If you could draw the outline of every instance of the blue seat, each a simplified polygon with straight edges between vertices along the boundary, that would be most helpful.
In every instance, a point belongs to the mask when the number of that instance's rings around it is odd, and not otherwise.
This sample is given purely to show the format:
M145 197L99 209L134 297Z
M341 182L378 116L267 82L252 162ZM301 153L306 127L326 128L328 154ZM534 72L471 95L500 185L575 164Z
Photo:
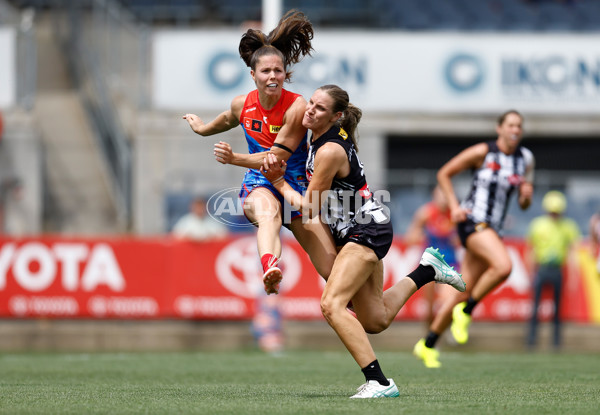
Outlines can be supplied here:
M375 0L372 5L376 12L375 20L380 27L387 28L392 28L408 30L419 30L429 28L433 22L428 15L427 9L420 0L405 0L401 2L394 0Z
M213 5L216 15L222 22L233 24L240 24L246 21L260 21L262 16L262 0L234 0L220 1L216 0Z
M466 24L464 29L471 31L496 31L502 28L503 15L503 11L495 2L488 0L458 0L458 6L465 15Z
M537 29L538 21L538 14L536 9L531 6L524 3L513 0L509 0L502 3L503 13L503 19L501 27L505 30L512 31L523 31L532 32Z
M575 18L575 13L572 7L568 5L548 2L542 2L537 5L538 15L538 27L540 30L553 31L570 31L574 28Z
M432 29L435 25L435 21L434 17L426 12L418 10L414 10L409 13L407 12L400 15L399 18L400 28L411 30L428 30Z
M589 0L581 0L573 4L574 24L575 30L584 31L600 31L600 2Z
M206 3L192 0L128 0L123 3L130 11L140 19L151 23L162 22L174 23L182 25L187 25L192 21L202 20L207 14Z

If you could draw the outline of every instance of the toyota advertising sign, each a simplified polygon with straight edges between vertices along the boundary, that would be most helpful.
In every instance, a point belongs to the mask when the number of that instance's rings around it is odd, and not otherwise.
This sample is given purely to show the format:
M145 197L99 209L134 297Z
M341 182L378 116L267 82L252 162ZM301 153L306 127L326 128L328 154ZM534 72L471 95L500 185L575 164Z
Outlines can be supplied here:
M47 237L13 240L0 238L0 317L31 318L157 319L172 318L214 320L246 320L252 318L255 298L263 294L262 275L254 234L208 242L184 242L169 238L75 239ZM320 298L325 282L315 271L306 254L294 239L283 238L283 255L280 263L284 276L280 291L282 312L287 319L309 320L321 319ZM525 266L525 243L520 240L508 240L507 244L513 263L513 271L508 280L486 298L475 311L474 319L500 321L523 321L529 318L531 309L531 274ZM586 247L579 249L577 266L569 268L562 312L566 320L600 322L600 281L597 277L593 260ZM407 247L400 239L395 241L384 261L384 288L388 288L403 278L418 264L422 251L420 247ZM399 320L422 320L426 313L426 303L418 291L397 315ZM542 319L552 316L552 301L550 297L543 299L541 309Z

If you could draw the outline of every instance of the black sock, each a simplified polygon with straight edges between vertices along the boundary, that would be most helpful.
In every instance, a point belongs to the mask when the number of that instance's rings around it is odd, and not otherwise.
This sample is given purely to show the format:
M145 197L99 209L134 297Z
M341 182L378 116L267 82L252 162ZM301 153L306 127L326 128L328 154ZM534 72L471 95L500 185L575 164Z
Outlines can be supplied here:
M366 381L374 380L384 386L388 386L391 384L384 375L377 360L375 360L369 364L365 367L361 369L365 377Z
M429 265L425 266L419 263L419 266L409 274L408 273L407 277L413 280L417 286L417 289L421 288L424 285L430 282L434 281L435 271L432 266Z
M434 348L435 345L440 335L432 331L429 331L429 332L425 340L425 346L429 348Z
M466 314L471 315L474 308L478 303L479 301L474 299L471 297L468 298L467 303L463 310Z

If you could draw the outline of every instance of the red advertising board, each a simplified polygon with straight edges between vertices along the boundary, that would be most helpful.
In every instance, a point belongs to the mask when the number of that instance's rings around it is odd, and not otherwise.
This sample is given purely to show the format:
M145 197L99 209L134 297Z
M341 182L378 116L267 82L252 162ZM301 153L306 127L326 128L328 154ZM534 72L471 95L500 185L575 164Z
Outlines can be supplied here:
M97 238L75 239L48 237L13 240L0 238L0 317L37 318L134 318L157 319L161 318L226 319L244 320L252 317L255 298L263 293L255 236L241 236L210 242L182 242L167 238ZM307 256L294 239L285 239L281 264L285 276L281 288L281 305L284 316L291 319L322 319L319 302L324 282L314 269ZM521 321L527 319L531 310L531 278L524 261L524 243L519 240L507 241L513 262L513 271L508 280L485 299L476 310L474 319L504 321ZM585 294L579 266L568 269L561 312L565 319L584 322L593 320L590 310L590 296ZM422 249L407 246L397 239L385 259L385 288L389 287L402 278L418 264ZM397 319L420 320L425 316L425 302L418 291L401 310ZM553 311L549 295L542 303L541 318L548 318Z

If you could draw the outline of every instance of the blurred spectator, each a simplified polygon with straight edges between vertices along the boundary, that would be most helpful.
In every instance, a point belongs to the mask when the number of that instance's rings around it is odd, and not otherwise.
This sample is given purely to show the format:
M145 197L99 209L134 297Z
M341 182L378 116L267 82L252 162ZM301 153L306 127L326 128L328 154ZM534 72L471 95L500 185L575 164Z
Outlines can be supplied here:
M14 155L3 141L4 123L2 112L0 110L0 234L4 234L17 237L32 233L34 225L32 219L31 212L25 202L23 182L21 178L16 174L13 167L14 161Z
M31 224L28 218L27 209L23 202L23 186L20 179L13 177L4 178L0 183L0 234L5 234L13 236L22 236L31 232Z
M552 345L555 349L559 349L561 342L560 301L563 282L563 268L567 261L571 249L580 237L580 231L575 221L563 216L567 206L566 197L560 191L548 191L542 201L542 206L546 214L533 219L528 230L527 239L532 249L531 256L537 273L534 282L533 290L534 300L527 344L532 349L536 344L538 321L538 311L541 295L544 287L549 286L553 287L554 305L553 324L554 328Z
M592 255L597 256L597 260L596 265L597 271L600 275L600 211L599 211L593 215L590 220L589 227L590 238L592 251Z
M228 234L228 230L226 226L216 220L208 214L207 209L206 200L199 196L194 198L190 204L190 211L179 219L175 224L172 231L172 235L178 239L183 239L199 241L224 237Z
M438 249L448 264L457 268L458 264L455 251L460 248L460 241L457 234L455 225L451 220L449 207L446 199L440 188L436 186L433 191L431 200L417 209L408 228L404 237L405 241L408 245L420 245L424 248L431 246ZM426 316L427 327L433 320L436 300L446 298L446 293L452 294L454 288L441 284L427 284L420 289L427 305Z

